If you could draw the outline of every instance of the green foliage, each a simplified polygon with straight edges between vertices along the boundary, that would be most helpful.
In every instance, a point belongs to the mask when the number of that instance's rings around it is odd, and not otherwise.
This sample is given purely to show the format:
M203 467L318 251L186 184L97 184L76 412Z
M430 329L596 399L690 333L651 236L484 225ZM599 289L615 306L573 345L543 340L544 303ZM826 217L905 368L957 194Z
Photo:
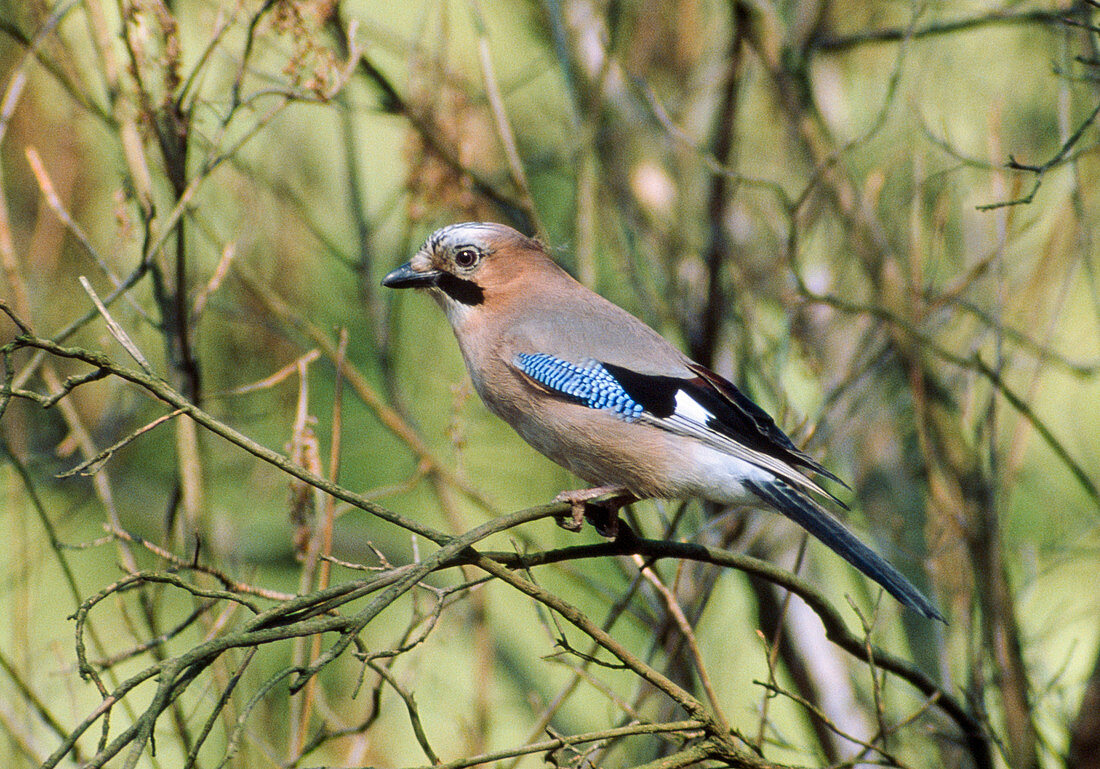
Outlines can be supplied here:
M34 1L0 4L0 297L3 301L0 520L8 531L0 557L0 761L9 766L449 766L834 765L1096 767L1100 736L1088 699L1100 698L1098 564L1100 289L1097 284L1097 5L812 3L371 2ZM719 516L678 501L638 503L624 515L638 537L609 542L552 526L563 506L538 507L577 481L533 451L476 400L446 322L426 298L383 291L377 281L439 225L472 218L502 221L541 237L565 267L752 394L807 449L851 484L852 525L935 596L951 620L944 629L906 613L777 515L740 510Z

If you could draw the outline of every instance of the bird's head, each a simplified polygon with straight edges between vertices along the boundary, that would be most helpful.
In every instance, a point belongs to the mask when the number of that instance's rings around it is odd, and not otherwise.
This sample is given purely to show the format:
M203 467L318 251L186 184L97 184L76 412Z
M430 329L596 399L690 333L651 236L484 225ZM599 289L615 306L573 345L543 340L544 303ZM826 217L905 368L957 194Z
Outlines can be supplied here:
M547 269L558 271L540 243L504 225L494 223L468 222L448 226L434 232L409 262L395 269L383 278L382 285L391 288L427 288L443 307L453 324L457 324L479 311L488 302L498 301L511 294L532 276Z

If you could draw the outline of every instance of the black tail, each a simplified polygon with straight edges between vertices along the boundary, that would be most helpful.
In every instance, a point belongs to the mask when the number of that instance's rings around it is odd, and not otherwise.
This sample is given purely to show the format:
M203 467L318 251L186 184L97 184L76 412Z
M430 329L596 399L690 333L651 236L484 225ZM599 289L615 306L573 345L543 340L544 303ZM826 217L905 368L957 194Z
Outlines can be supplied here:
M759 497L809 532L867 576L877 582L900 602L925 616L946 623L945 619L932 603L895 568L861 541L831 514L812 499L779 480L762 482L746 481L746 486Z

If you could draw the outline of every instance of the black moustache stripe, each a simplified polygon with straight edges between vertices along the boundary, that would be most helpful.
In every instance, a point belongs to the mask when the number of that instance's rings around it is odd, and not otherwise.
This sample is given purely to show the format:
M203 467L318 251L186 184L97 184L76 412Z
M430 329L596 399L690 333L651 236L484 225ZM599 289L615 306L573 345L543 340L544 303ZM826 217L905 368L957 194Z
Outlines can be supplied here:
M449 273L442 273L436 281L436 286L456 302L471 306L481 305L484 301L484 292L482 288L472 281L466 280Z

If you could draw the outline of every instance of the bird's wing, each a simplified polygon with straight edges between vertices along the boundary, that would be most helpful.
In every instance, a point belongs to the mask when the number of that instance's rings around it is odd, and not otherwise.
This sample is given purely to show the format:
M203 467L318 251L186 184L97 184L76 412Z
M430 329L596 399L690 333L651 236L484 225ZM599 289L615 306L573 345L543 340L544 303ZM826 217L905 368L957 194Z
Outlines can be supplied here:
M735 440L758 438L761 442L761 450L767 452L769 447L780 450L789 463L826 477L848 488L843 481L807 454L799 450L768 414L740 391L735 385L716 373L694 362L689 362L687 366L699 379L689 381L698 382L699 397L713 401L716 412L715 429Z
M825 496L846 507L840 500L800 472L800 467L839 482L838 478L796 447L767 414L725 379L701 366L688 362L685 373L696 375L681 377L643 373L620 365L589 359L574 363L544 352L518 353L512 363L530 382L551 394L593 408L610 410L626 421L647 423L676 434L690 437L748 463L766 470L796 487Z
M725 379L701 366L689 362L685 364L694 378L646 374L617 365L590 359L575 363L541 352L516 354L513 364L532 385L549 394L592 408L609 410L625 421L650 424L700 441L772 473L771 479L747 478L743 482L751 492L812 534L905 604L929 618L944 620L934 605L893 566L863 543L829 512L804 492L811 491L827 497L846 507L841 501L799 472L800 467L839 481L835 476L797 448L768 415Z

